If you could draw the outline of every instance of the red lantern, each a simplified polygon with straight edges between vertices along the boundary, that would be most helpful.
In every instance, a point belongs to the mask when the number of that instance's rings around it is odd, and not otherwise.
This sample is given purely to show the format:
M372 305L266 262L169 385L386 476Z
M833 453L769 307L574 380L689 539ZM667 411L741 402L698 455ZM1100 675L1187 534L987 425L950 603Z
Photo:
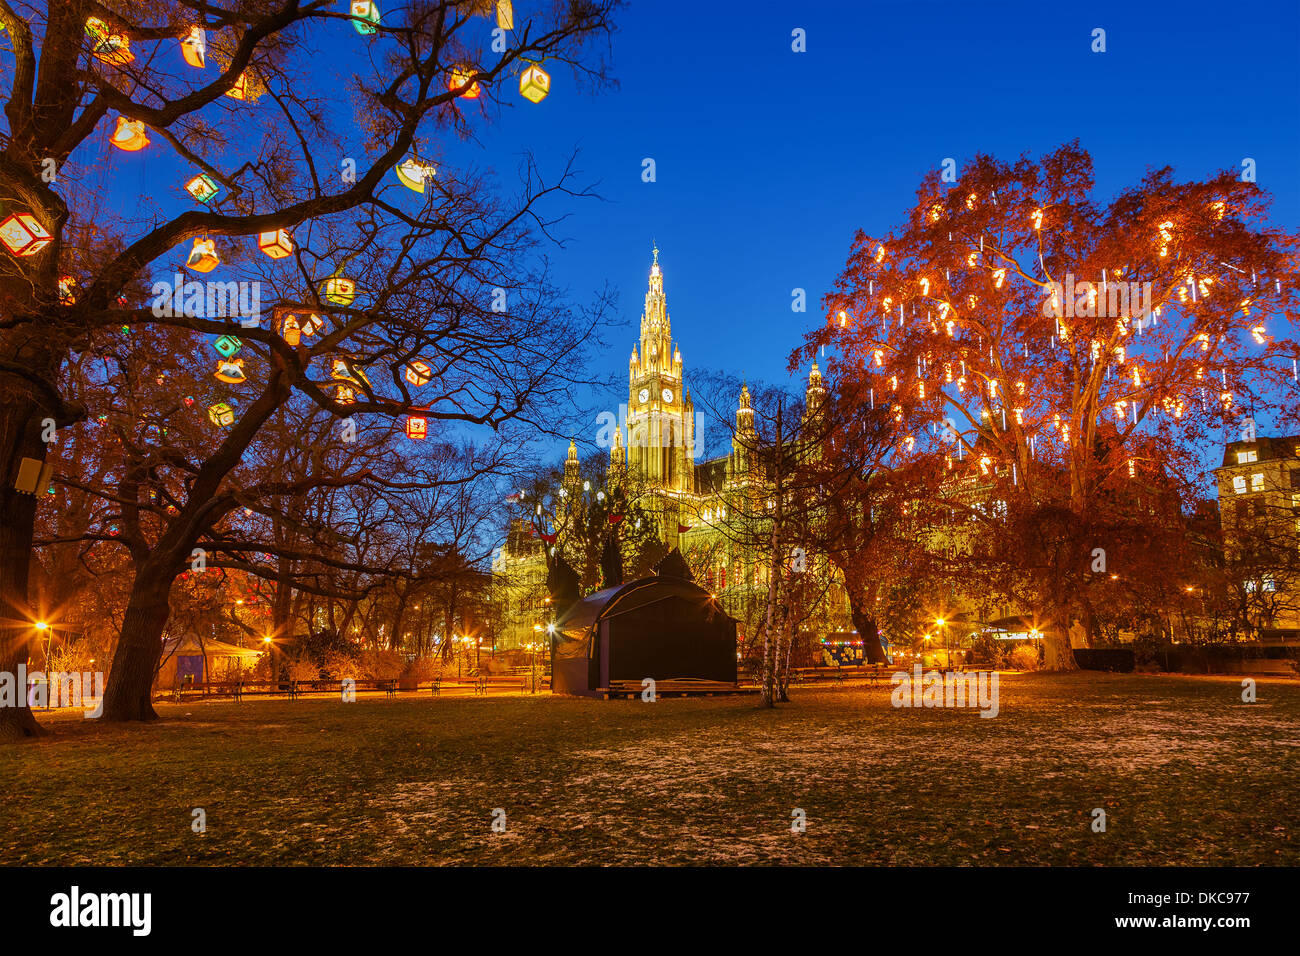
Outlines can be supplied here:
M427 436L427 419L423 416L412 415L407 418L405 429L408 439L417 440L424 440Z

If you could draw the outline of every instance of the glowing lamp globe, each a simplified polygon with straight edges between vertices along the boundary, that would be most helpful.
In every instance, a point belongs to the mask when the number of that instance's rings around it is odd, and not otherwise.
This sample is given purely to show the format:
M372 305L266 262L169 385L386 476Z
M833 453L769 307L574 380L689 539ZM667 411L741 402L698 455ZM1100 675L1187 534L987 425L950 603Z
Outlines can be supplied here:
M477 99L481 94L481 90L477 82L470 82L476 72L474 68L466 66L457 66L450 71L448 79L448 90L454 92L469 83L468 88L460 94L461 98L470 99Z
M200 174L185 184L185 188L196 200L206 204L219 193L219 188L214 180L206 174Z
M535 104L539 102L549 94L551 82L550 76L539 65L533 64L522 73L520 79L520 91L522 96Z
M353 19L352 23L357 32L362 35L370 35L376 32L375 24L380 23L380 14L377 4L371 0L352 0L350 6Z
M185 61L190 65L196 68L204 68L205 64L206 44L206 31L200 27L194 26L188 36L182 39L182 51Z
M258 241L259 249L272 259L279 259L290 255L294 247L288 232L284 228L274 232L260 233Z
M234 423L234 408L228 403L223 401L211 405L208 409L209 418L213 424L219 427L226 427Z
M414 386L419 387L428 383L432 376L432 371L429 365L421 360L414 360L407 365L404 375L407 382Z
M215 241L209 238L196 239L185 266L194 271L207 273L221 263L215 249Z
M355 281L341 276L335 276L328 279L326 283L326 298L332 302L345 306L349 305L354 301L356 293Z
M110 138L110 142L116 147L125 151L138 151L149 145L143 122L130 120L122 116L118 116L116 128Z
M424 440L427 436L427 419L423 416L412 415L407 418L405 428L407 439L418 440Z
M41 251L52 241L52 237L32 215L25 213L16 213L8 216L0 225L0 240L12 255L19 256L31 256Z
M413 156L398 164L395 168L399 181L408 188L419 193L424 193L426 181L433 178L436 173L436 169Z

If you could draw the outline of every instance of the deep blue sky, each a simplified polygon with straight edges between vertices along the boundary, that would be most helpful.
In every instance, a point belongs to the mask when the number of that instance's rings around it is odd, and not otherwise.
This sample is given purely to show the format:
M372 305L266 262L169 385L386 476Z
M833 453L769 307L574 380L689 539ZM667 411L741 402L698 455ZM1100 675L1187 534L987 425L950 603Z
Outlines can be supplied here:
M477 142L442 145L442 162L462 160L495 172L512 189L522 151L530 149L553 177L573 150L580 150L578 183L593 184L604 199L563 200L546 211L572 214L557 230L567 245L550 251L557 278L579 299L609 283L619 290L622 329L598 365L621 383L613 394L576 397L599 408L617 409L646 282L652 236L660 246L670 310L688 371L718 369L770 381L782 380L788 352L820 317L819 300L843 265L854 230L885 231L905 214L921 176L950 156L962 162L979 150L1007 159L1038 154L1077 137L1094 156L1100 201L1137 180L1148 167L1172 165L1180 178L1202 178L1253 157L1261 186L1273 194L1275 222L1294 232L1300 222L1300 2L1267 0L1238 5L1207 2L1056 2L1049 0L930 2L719 2L634 0L619 18L611 69L621 88L596 94L577 91L565 70L554 66L552 93L536 106L505 90L508 107L493 124L475 122ZM147 215L159 206L194 207L177 185L193 173L160 142L143 153L123 154L105 144L82 187L101 191L130 215ZM314 79L326 83L367 55L366 42L341 22L313 36ZM789 309L793 287L807 289L809 312L798 316ZM1094 27L1107 30L1107 53L1090 52ZM791 52L791 30L806 30L807 53ZM657 183L642 183L642 159L657 161ZM535 0L515 0L520 20ZM347 122L347 96L340 97L340 122ZM486 42L491 22L474 21Z
M949 2L716 4L634 1L621 19L612 61L622 89L593 98L572 91L557 71L551 96L537 107L520 102L485 139L486 159L510 173L509 155L527 146L545 161L581 149L580 167L606 200L578 202L561 232L572 240L555 258L559 273L577 294L610 281L620 289L622 316L634 324L642 305L652 236L658 239L673 326L689 371L709 366L771 380L783 379L787 352L819 317L818 301L843 265L854 229L886 230L905 213L920 177L950 155L960 162L979 150L1006 158L1039 153L1077 137L1093 155L1101 200L1137 180L1147 168L1171 164L1179 178L1201 178L1254 157L1260 185L1275 196L1274 219L1294 231L1300 218L1300 3L1268 1L1237 6L1199 1L1173 3ZM608 356L608 368L622 379L635 330L631 324ZM791 288L807 288L810 312L801 317L790 312ZM656 159L658 182L646 185L640 178L643 157ZM1093 27L1106 29L1107 53L1091 53ZM807 30L807 53L791 52L791 30Z

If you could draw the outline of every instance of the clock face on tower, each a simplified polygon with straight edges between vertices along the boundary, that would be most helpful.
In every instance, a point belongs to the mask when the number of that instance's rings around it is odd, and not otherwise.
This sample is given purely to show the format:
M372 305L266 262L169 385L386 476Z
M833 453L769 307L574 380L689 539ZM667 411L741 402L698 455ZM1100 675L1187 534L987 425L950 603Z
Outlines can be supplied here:
M673 393L671 389L664 388L661 394L662 399L664 403L670 404L673 399Z
M650 393L649 389L644 388L640 390L638 397L640 402L644 404L649 401Z

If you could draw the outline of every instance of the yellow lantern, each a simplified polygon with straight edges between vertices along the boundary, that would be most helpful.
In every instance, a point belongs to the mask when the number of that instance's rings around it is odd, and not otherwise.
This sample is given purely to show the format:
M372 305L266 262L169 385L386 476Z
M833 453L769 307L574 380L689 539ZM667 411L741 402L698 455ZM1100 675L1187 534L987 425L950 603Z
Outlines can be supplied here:
M123 116L118 116L117 125L109 141L118 148L127 151L139 151L149 144L144 125L142 121L130 120Z
M209 238L195 239L193 247L186 263L186 267L194 271L207 273L221 263L215 249L215 241Z
M182 39L182 50L185 61L190 65L197 68L204 68L205 64L206 44L206 31L198 26L194 26L187 37Z
M548 95L552 78L539 65L533 64L522 73L520 79L520 92L525 98L534 103L538 103Z
M232 88L226 91L225 95L244 102L248 97L248 83L246 73L241 73Z
M354 281L348 278L340 276L333 276L326 281L326 296L330 301L347 306L355 300L356 288Z
M233 424L234 418L234 411L232 407L229 403L223 401L216 403L209 407L208 411L209 417L213 424L219 427L225 427Z
M496 21L499 28L503 30L509 31L513 30L513 9L511 0L496 0Z
M102 61L117 65L124 65L134 61L134 56L130 50L129 39L125 34L109 34L107 24L98 18L93 17L87 20L84 28L87 35L91 37L93 43L92 48L93 55Z
M41 251L52 241L52 237L32 215L25 213L15 213L7 217L0 225L0 241L14 256L31 256Z
M399 181L408 188L419 193L424 193L426 181L433 178L437 170L432 166L424 163L414 155L399 163L395 168Z
M258 241L259 248L270 258L277 259L289 256L293 251L294 246L286 229L280 229L274 232L260 233Z

